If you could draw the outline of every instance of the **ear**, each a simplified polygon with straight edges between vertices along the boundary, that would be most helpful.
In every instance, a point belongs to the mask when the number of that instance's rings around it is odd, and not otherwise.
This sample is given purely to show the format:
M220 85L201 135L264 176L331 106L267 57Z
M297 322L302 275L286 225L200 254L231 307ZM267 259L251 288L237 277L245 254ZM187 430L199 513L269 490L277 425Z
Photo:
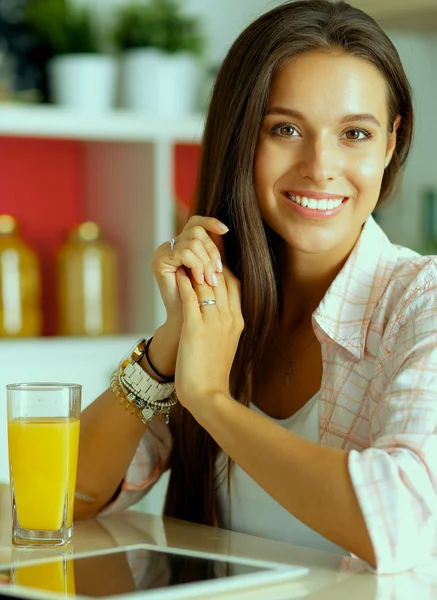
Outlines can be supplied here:
M396 147L397 135L397 131L401 121L401 115L398 114L393 122L393 126L392 130L389 134L388 139L386 157L386 162L390 162L391 159Z

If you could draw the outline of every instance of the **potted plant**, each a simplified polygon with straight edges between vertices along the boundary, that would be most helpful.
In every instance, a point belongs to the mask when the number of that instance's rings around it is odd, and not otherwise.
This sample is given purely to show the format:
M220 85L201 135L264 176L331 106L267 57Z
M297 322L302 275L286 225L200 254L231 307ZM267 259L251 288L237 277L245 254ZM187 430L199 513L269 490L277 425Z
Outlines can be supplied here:
M142 2L132 2L119 10L113 33L113 37L116 48L123 53L121 86L122 104L128 108L145 111L152 114L169 115L173 114L182 115L196 111L199 76L199 58L202 54L204 43L198 19L183 15L178 0L151 0L146 4Z
M26 10L26 20L28 26L40 43L44 45L51 57L47 65L50 95L53 101L64 106L89 110L100 110L109 108L114 104L116 81L116 63L113 57L106 55L100 51L99 37L89 9L72 4L69 0L30 0Z

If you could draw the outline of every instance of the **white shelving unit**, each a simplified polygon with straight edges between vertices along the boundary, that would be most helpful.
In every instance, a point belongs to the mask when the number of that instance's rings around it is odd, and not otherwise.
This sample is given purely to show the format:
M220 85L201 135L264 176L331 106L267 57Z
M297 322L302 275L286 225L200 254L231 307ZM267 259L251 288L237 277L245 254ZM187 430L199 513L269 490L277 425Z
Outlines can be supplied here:
M85 144L85 196L86 218L100 223L108 236L116 242L120 251L120 273L123 290L125 311L123 328L126 333L155 330L164 320L165 312L149 266L151 256L155 247L172 237L174 233L174 173L173 148L176 143L200 143L204 126L204 117L198 114L188 118L156 118L121 110L100 114L79 113L52 106L24 106L2 104L0 108L0 137L32 137L77 140Z
M0 136L9 136L57 138L65 138L85 141L140 142L181 142L190 143L199 141L203 132L204 118L201 114L182 118L159 118L136 114L130 111L122 110L115 110L105 113L80 113L49 105L36 105L32 106L11 104L0 104Z

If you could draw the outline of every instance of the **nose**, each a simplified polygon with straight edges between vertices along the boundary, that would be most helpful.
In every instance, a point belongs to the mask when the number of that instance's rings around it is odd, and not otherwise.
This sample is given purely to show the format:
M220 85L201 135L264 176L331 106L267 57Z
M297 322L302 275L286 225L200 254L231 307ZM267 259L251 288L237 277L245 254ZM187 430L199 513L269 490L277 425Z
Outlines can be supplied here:
M298 166L298 170L301 177L310 179L317 183L337 179L342 167L342 159L339 155L334 143L331 142L327 139L321 136L310 140L308 139L302 149L301 159Z

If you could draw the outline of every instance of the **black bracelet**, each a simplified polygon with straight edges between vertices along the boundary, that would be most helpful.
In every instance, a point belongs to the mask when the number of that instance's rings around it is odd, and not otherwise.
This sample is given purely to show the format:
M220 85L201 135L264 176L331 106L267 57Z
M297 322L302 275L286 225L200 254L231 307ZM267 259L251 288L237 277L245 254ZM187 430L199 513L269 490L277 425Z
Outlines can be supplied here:
M156 375L167 383L174 382L175 380L173 375L173 377L169 377L161 374L154 366L151 361L149 355L149 347L153 339L153 337L151 337L147 343L145 347L145 355L149 365Z

